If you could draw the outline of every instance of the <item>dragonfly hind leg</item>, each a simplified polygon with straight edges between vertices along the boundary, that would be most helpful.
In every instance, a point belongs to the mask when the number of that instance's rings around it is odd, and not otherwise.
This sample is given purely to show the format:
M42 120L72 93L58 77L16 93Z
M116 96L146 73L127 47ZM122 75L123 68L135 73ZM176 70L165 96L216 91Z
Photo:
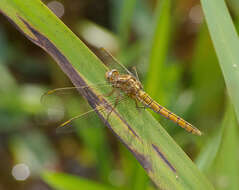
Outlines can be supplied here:
M140 106L139 107L138 102L139 101L135 100L135 104L137 109L140 111L140 109L144 109L144 110L148 107L144 106Z

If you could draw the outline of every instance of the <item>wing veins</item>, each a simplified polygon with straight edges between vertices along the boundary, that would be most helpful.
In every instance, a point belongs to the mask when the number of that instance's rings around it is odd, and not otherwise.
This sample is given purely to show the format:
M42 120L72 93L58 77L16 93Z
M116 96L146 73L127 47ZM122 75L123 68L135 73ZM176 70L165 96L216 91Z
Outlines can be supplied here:
M122 64L114 57L113 56L112 54L107 51L107 50L102 47L98 49L100 50L100 51L104 57L104 60L108 59L110 63L111 62L114 63L118 65L122 68L129 74L133 76L135 76Z

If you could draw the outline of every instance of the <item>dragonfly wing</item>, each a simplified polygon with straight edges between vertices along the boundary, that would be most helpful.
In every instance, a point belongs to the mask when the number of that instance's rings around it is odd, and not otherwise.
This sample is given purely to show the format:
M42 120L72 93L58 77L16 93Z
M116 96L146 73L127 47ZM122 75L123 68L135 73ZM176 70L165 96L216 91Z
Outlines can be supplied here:
M106 109L106 106L102 104L103 105L100 105L95 108L81 114L77 115L66 121L57 127L56 132L59 133L70 133L76 131L78 127L91 126L91 121L95 119L96 115L95 111L96 112L98 112L102 114L107 116L112 110ZM127 100L127 96L121 96L120 98L118 97L110 98L112 99L108 102L111 106L113 110L114 109L116 105L115 104L117 100L117 103L120 103L126 100ZM76 120L78 121L77 125L73 125L73 121L74 121Z
M40 100L42 104L47 105L46 101L49 96L54 95L58 96L61 95L66 94L70 94L74 93L72 91L80 89L85 89L90 88L99 89L99 90L104 88L105 89L111 87L111 84L109 84L105 82L104 83L100 83L93 85L87 86L89 85L85 86L76 87L72 86L74 87L68 87L58 88L51 90L48 91L41 96L41 100Z
M133 75L128 69L115 58L105 49L104 48L100 48L99 50L100 54L100 57L106 66L110 68L108 69L116 69L120 72L122 73L126 73L132 75Z
M84 128L82 127L86 126L91 126L90 124L92 120L95 120L96 116L96 111L101 112L105 111L101 108L96 108L91 110L90 110L82 114L77 115L61 124L56 128L56 133L60 134L71 133L77 131L78 127ZM75 121L76 119L77 121L76 125L73 125L73 121Z

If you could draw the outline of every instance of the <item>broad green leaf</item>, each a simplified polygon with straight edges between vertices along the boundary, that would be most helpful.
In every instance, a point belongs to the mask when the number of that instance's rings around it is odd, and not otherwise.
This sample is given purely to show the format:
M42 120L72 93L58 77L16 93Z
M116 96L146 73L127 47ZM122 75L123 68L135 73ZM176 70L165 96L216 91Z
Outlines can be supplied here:
M82 178L80 177L62 173L46 172L44 172L42 176L43 176L44 181L50 185L52 187L57 190L77 190L81 189L90 190L113 190L118 188L116 188L100 184L87 179Z
M129 100L123 104L116 107L112 112L108 121L107 118L107 112L98 113L99 117L103 120L106 125L127 147L134 155L144 168L149 176L159 189L171 189L175 190L180 189L199 189L197 190L205 189L209 190L214 188L212 186L177 144L173 140L153 117L146 111L139 112L135 107L134 101ZM101 62L59 19L39 0L31 1L33 0L0 0L0 12L4 14L26 37L39 46L52 56L61 68L71 80L75 86L90 85L105 81L104 76L107 69ZM100 106L104 102L105 109L112 110L112 105L108 103L110 98L99 96L109 91L109 88L100 90L91 88L79 91L87 100L92 107ZM195 136L195 140L200 137Z
M239 56L239 39L231 18L227 8L224 0L201 0L201 2L212 40L215 48L225 81L231 101L235 109L238 121L239 121L239 82L238 84L239 78L239 62L238 64Z

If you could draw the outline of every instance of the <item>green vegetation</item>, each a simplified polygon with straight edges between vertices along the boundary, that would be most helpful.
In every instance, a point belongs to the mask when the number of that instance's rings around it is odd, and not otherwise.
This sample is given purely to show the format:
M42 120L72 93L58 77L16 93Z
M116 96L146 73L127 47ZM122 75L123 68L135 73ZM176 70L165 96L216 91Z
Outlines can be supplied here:
M53 6L50 2L24 0L1 0L0 5L3 23L0 32L0 73L2 77L0 84L1 97L0 102L0 133L4 138L0 142L4 147L4 166L3 173L9 173L2 186L9 190L18 182L8 182L11 170L17 163L25 163L30 169L31 174L22 188L42 180L54 189L113 189L215 189L238 189L238 156L239 134L238 130L239 106L238 98L239 88L237 80L239 67L237 62L239 45L238 36L224 1L201 1L207 24L202 20L203 14L198 4L192 6L182 2L175 3L171 0L157 1L155 4L143 1L127 0L122 1L112 0L108 5L105 1L101 6L98 2L93 6L87 1L88 8L80 9L84 4L80 1L75 4L76 12L67 6L69 2L63 3L65 10L64 23L47 8ZM86 101L94 108L100 105L99 95L108 93L112 88L108 86L79 89L84 98L73 92L63 92L57 96L52 95L44 98L44 106L40 102L41 95L49 89L68 86L72 83L77 87L105 82L104 76L107 68L96 55L101 56L97 48L102 45L114 54L126 66L136 66L141 80L147 92L158 102L197 126L204 134L201 138L188 133L183 129L155 114L151 115L148 111L136 109L134 101L130 100L122 101L111 114L106 127L94 113L71 123L65 133L57 133L56 127L63 121L89 110ZM115 97L104 97L104 101L111 107ZM37 49L25 39L22 38L22 34L44 50ZM106 121L107 112L98 112L101 120ZM6 18L15 25L15 29L6 22ZM84 15L83 10L88 11L91 17ZM95 11L101 8L107 10L99 13ZM79 39L71 30L76 32L80 37ZM16 28L22 32L16 34ZM49 54L55 61L49 60ZM238 10L234 5L232 11ZM223 92L227 89L229 96ZM235 18L236 24L238 19L236 14ZM65 24L70 25L71 31ZM112 32L111 27L117 29ZM224 103L226 98L229 103ZM74 129L73 133L67 132ZM235 3L231 0L230 5Z

